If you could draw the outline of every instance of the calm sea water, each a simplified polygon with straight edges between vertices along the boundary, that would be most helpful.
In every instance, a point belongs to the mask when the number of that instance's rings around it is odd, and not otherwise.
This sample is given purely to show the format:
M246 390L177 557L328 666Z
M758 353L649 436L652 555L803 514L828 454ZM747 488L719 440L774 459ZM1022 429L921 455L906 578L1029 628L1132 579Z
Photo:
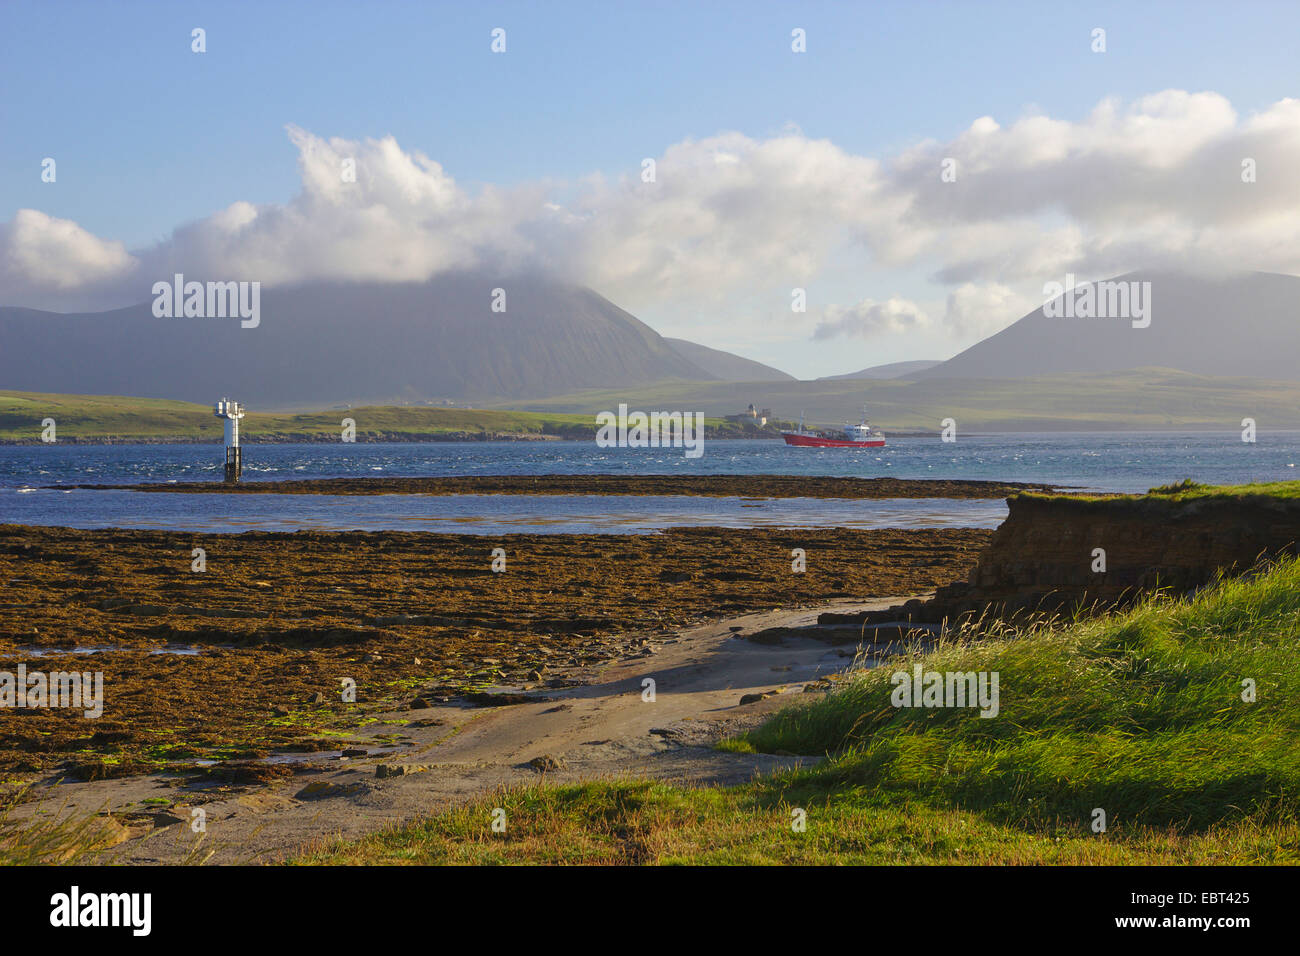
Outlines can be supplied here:
M497 534L510 531L643 532L676 525L910 527L996 525L1006 511L1001 502L787 500L778 502L670 497L542 496L309 496L141 495L129 492L46 492L20 489L91 482L124 483L220 479L222 451L219 445L77 445L0 446L0 522L216 530L318 528L444 530ZM1106 491L1134 492L1185 478L1219 484L1299 478L1300 432L1261 432L1255 444L1242 443L1239 431L1215 433L1065 433L968 436L947 444L936 438L894 438L886 448L861 451L795 448L773 441L721 441L706 443L703 458L687 459L680 449L599 449L591 442L533 442L402 444L246 444L245 481L368 476L564 474L766 474L1003 480L1044 483Z
M995 527L1007 516L1006 504L999 500L891 499L868 501L836 499L756 499L673 496L390 495L374 496L299 495L141 494L129 491L49 490L21 491L3 488L0 492L0 522L91 528L120 527L220 532L318 530L399 530L473 534L540 533L624 534L649 533L673 527L786 528L820 527L875 528Z

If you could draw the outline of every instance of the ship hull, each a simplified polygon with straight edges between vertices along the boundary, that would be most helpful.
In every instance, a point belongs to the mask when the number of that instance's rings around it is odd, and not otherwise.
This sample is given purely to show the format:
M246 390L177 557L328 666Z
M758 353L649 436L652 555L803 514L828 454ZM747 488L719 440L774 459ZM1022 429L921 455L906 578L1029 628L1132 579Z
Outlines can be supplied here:
M825 438L820 436L792 433L783 433L783 437L787 445L807 447L854 448L862 449L884 447L887 442L883 437L866 441L855 441Z

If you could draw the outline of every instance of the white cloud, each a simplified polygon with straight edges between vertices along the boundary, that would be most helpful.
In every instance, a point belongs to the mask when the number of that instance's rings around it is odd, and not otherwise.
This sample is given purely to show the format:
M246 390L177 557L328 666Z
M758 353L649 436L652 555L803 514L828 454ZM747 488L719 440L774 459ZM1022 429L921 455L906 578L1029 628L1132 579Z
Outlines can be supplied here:
M884 334L899 334L930 326L931 321L927 315L916 303L895 296L883 302L878 302L868 299L847 308L834 305L829 306L824 310L822 319L812 335L816 339L827 339L845 335L869 338Z
M998 283L965 283L948 294L944 323L957 337L978 339L996 333L1041 305L1041 295L1038 300L1019 294L1009 287Z
M436 161L387 137L377 140L326 139L292 126L287 132L298 150L302 190L285 204L238 203L180 227L159 246L128 253L120 243L97 238L71 222L24 209L0 229L0 274L6 303L38 304L72 292L124 301L143 301L152 282L175 271L277 284L318 278L416 280L456 268L537 269L585 283L631 309L688 307L734 322L740 301L787 301L792 286L814 287L830 269L857 276L865 302L822 318L819 334L920 329L924 315L866 299L881 272L899 267L928 274L950 301L939 325L964 335L1008 321L1046 282L1070 272L1095 278L1145 266L1230 267L1300 272L1300 197L1292 175L1300 165L1300 100L1282 100L1244 119L1217 93L1168 90L1126 103L1107 98L1078 122L1031 114L1006 123L982 116L949 142L925 141L890 157L859 156L793 128L763 140L732 132L670 145L656 160L656 183L641 182L639 161L614 180L598 173L576 182L465 189ZM1242 183L1241 162L1255 159L1259 181ZM957 159L957 182L941 181L941 162ZM356 159L356 182L345 182L341 173L347 159Z
M36 210L21 209L9 223L0 224L0 287L20 295L49 290L60 292L74 290L126 275L136 264L121 242L101 240L71 220L54 218Z

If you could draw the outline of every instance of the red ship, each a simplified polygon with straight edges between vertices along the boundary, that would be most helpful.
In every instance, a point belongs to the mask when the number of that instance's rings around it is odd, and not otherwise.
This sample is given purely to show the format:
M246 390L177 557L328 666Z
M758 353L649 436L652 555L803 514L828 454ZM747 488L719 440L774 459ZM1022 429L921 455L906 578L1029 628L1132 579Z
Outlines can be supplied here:
M886 446L886 439L882 433L872 428L864 413L863 420L857 425L846 424L839 435L822 431L805 431L802 415L798 431L781 433L787 445L807 447L852 448L878 448Z

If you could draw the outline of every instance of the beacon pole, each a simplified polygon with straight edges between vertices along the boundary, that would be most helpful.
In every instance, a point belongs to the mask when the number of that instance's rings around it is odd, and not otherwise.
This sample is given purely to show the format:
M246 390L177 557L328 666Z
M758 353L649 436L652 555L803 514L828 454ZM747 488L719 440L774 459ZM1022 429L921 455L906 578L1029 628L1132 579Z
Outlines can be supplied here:
M239 403L224 398L215 404L214 415L224 420L225 465L224 472L224 482L235 483L239 481L242 470L241 450L239 440L239 421L245 414Z

